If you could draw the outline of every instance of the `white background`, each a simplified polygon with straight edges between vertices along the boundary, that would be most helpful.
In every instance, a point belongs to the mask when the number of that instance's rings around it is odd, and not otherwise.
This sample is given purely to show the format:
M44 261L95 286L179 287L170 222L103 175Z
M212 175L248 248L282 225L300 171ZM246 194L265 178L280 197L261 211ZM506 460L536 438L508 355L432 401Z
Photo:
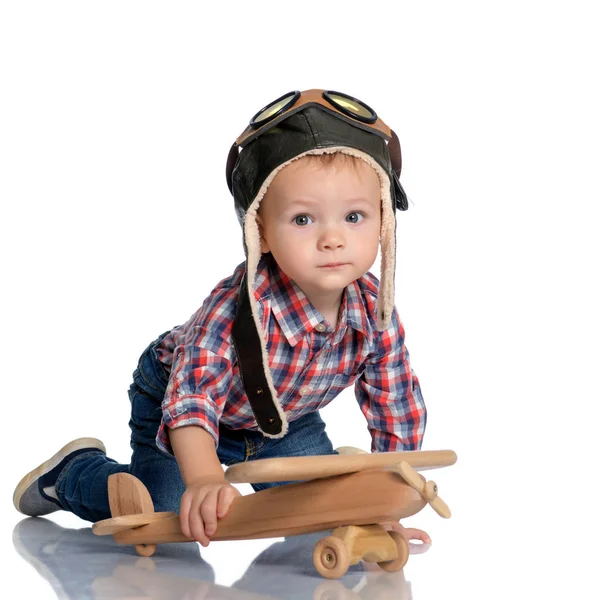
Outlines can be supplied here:
M599 597L595 577L598 555L598 450L592 439L597 427L599 338L598 244L599 162L598 21L595 2L307 2L248 2L1 2L0 7L1 368L3 413L0 543L10 552L3 562L28 597L52 597L49 586L11 549L10 532L22 517L12 508L12 492L20 477L72 438L87 435L102 438L115 460L129 460L127 389L140 352L161 332L188 319L213 286L243 260L242 238L224 176L228 148L257 110L288 90L318 87L343 91L366 101L398 133L405 159L401 179L412 203L407 213L398 213L397 305L405 325L412 363L421 381L430 416L423 449L453 448L460 456L456 467L432 473L455 516L444 522L428 509L409 521L430 531L434 547L405 568L415 598L472 597ZM369 435L349 389L323 412L334 444L368 447ZM240 575L256 553L246 544L222 543L210 547L217 583L229 584L236 576L224 566L233 555Z

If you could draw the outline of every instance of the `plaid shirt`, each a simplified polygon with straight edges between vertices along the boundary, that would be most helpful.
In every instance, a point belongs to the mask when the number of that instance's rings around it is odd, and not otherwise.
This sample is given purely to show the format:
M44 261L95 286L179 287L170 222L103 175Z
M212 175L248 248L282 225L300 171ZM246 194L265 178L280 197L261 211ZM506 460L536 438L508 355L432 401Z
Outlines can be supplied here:
M335 330L310 303L298 286L280 270L269 254L264 254L259 264L254 289L263 329L267 334L267 348L271 373L281 406L290 422L327 405L346 387L355 384L355 394L372 436L372 452L414 450L421 448L426 421L426 410L417 377L410 368L408 352L404 343L404 330L395 308L391 325L383 332L376 331L376 307L378 279L369 273L348 285L343 295L338 323ZM232 276L222 280L188 322L173 329L157 347L157 356L171 374L162 406L163 417L157 438L159 449L172 453L166 429L198 424L211 433L218 445L219 422L232 429L258 429L242 384L231 334L240 283L245 271L245 262L235 269Z

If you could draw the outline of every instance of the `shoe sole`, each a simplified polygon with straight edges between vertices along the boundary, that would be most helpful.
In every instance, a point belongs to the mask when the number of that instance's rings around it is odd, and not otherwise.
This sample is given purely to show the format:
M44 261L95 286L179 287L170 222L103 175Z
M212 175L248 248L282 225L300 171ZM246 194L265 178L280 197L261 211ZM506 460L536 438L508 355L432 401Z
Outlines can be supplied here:
M88 448L100 450L106 454L106 450L104 444L99 440L95 438L79 438L67 444L49 459L23 477L17 486L13 495L13 503L16 509L22 514L26 514L19 507L22 496L32 484L36 480L57 466L66 456L75 451Z

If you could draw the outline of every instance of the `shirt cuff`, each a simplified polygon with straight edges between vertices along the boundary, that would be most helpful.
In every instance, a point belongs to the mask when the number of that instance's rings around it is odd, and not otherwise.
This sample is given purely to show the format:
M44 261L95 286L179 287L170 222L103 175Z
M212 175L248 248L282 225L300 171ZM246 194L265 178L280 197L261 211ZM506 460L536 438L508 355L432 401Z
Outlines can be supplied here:
M174 454L169 438L168 430L184 426L194 425L203 427L212 436L217 448L219 439L218 430L218 419L212 402L207 396L193 396L179 397L167 403L163 403L161 423L157 433L156 440L157 447L162 451L173 456Z

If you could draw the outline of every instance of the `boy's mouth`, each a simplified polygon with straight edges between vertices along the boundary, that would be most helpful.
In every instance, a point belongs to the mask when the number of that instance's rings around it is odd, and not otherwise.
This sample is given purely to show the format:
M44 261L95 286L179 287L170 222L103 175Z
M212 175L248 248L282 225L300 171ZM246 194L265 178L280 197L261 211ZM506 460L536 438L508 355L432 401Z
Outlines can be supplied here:
M338 262L340 263L330 263L323 265L322 265L318 268L336 268L348 265L350 263L344 263Z

